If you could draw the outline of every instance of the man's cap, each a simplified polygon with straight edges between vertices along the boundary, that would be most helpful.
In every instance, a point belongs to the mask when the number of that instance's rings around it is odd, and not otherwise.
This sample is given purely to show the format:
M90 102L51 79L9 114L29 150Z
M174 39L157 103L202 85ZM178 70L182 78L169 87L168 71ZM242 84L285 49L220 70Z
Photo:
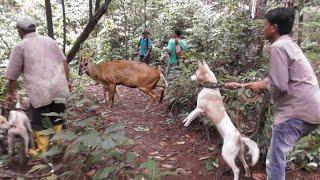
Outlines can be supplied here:
M36 30L36 23L34 19L32 17L28 16L23 16L25 17L20 17L17 21L17 27L22 29L25 30Z
M145 33L150 34L149 30L146 28L145 28L142 33Z

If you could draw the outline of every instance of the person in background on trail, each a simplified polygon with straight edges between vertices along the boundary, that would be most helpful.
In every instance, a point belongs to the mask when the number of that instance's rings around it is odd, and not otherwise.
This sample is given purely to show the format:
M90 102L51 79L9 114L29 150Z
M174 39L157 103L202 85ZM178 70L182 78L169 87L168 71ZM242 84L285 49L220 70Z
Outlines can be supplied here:
M68 81L68 76L69 72L68 65L66 58L56 42L56 41L49 37L41 36L36 33L36 23L34 19L26 15L25 17L19 18L16 25L19 35L22 40L16 45L10 55L9 62L4 75L8 80L8 91L5 99L9 102L15 101L15 86L18 78L22 73L24 85L27 90L28 96L30 100L31 120L32 129L35 131L36 140L38 149L31 149L29 154L35 156L48 150L49 141L49 137L40 131L48 128L45 122L46 117L41 114L52 112L61 113L65 111L66 107L65 105L66 101L65 95L69 92ZM57 133L61 132L62 130L63 119L56 117L49 117L51 124Z
M181 72L179 65L183 60L185 57L185 52L187 49L187 45L185 41L181 39L182 32L180 29L176 29L175 31L174 29L173 37L169 40L168 44L167 49L169 53L169 57L168 64L166 71L166 75L169 81L169 82L175 79L175 77L181 76L180 75L180 70ZM175 75L171 73L176 73Z
M150 63L151 55L152 46L152 42L150 38L149 37L149 31L148 29L144 29L142 33L142 35L139 40L138 46L139 52L140 61L145 63L148 64Z
M269 90L274 107L275 114L274 121L274 126L266 161L266 174L260 173L253 174L254 179L259 180L263 179L276 180L285 180L286 171L286 157L293 148L296 142L301 138L309 134L319 126L320 122L320 92L316 76L309 62L298 45L294 43L292 39L289 35L292 31L295 15L294 10L287 8L277 8L267 12L265 16L264 31L264 37L272 43L269 55L269 76L263 80L255 82L249 87L255 92L259 92L265 89ZM239 87L239 84L235 82L230 82L225 84L226 87L232 89Z

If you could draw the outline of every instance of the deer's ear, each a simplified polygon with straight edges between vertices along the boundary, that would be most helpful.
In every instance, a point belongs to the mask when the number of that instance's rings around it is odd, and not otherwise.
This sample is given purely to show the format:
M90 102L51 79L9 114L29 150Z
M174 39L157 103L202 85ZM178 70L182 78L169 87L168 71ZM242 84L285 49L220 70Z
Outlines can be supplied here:
M199 68L201 68L203 65L202 61L198 61Z
M81 50L80 49L78 53L79 63L81 63L83 58L82 59L82 55L83 55Z

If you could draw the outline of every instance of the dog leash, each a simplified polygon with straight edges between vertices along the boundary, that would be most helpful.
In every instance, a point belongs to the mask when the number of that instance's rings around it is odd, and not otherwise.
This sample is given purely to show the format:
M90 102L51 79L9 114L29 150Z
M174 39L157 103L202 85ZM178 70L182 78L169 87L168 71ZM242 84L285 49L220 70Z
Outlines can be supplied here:
M253 92L251 89L247 88L247 87L252 85L252 83L243 83L238 87L240 90L240 94L242 99L247 102L251 103L255 103L261 96L261 94ZM197 86L201 88L207 88L214 89L221 88L225 87L225 84L218 83L206 82L200 82L202 83L197 83Z
M197 86L203 88L208 88L212 89L221 88L225 86L226 85L218 83L204 82L200 82L202 83L197 83Z

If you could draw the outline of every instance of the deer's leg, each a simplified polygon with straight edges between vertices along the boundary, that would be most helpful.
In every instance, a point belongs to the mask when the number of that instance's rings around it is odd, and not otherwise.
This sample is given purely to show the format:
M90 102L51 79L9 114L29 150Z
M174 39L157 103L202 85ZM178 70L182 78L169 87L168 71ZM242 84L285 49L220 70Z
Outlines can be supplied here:
M105 84L103 84L103 89L104 97L104 101L107 102L106 92L108 91L108 86Z
M151 99L150 101L153 103L154 103L157 97L157 94L155 90L154 89L150 89L143 87L139 87L139 91L140 90L149 96Z
M112 107L114 103L114 97L116 89L116 85L114 84L109 84L108 86L109 100L109 107Z
M150 101L150 102L154 103L157 98L157 91L156 93L155 89L150 89L142 87L141 88L139 87L140 90L146 94L151 98Z
M165 87L159 87L161 88L160 93L159 103L162 103L163 101L165 89Z

